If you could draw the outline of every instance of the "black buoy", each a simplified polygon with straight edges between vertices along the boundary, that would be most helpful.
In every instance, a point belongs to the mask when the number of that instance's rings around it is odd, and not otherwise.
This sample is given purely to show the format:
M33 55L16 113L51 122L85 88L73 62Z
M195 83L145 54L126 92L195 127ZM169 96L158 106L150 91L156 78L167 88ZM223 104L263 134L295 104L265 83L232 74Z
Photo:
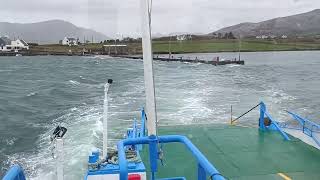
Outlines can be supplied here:
M108 79L108 84L112 84L113 82L113 80L112 79Z

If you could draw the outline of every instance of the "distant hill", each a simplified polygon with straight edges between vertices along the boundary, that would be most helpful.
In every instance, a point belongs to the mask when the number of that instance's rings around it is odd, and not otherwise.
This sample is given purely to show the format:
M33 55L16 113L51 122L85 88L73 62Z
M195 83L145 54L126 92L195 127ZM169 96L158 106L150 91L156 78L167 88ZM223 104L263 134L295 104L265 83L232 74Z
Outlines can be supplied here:
M68 36L78 38L82 42L85 36L90 42L93 36L95 42L101 41L109 38L103 34L90 29L78 27L71 23L65 21L59 20L51 20L47 21L35 23L25 23L27 24L16 23L0 22L0 35L7 35L12 38L16 37L17 38L19 37L23 39L27 42L31 42L43 44L49 44L54 43L56 44L65 37Z
M221 29L215 32L214 33L220 33L224 34L230 32L238 36L240 35L244 37L252 36L265 35L278 35L276 36L287 35L289 36L294 35L313 35L320 34L320 9L317 9L310 12L304 13L291 16L277 18L257 23L252 23L248 22L239 24Z

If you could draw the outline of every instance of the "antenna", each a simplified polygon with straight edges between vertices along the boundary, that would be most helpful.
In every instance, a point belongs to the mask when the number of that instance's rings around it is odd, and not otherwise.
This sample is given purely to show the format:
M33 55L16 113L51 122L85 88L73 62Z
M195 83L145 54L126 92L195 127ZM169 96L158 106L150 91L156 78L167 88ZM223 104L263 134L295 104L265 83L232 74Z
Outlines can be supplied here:
M239 57L239 61L241 61L241 34L239 34L239 43L238 41L239 47L239 51L238 49Z
M171 59L171 34L169 37L169 59Z

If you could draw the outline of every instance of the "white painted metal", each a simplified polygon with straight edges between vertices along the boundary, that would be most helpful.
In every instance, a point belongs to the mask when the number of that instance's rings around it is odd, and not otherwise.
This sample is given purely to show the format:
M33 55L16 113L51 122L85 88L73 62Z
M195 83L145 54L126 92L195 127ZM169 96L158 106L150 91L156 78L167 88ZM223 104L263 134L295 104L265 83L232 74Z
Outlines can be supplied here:
M63 169L64 159L63 144L63 140L62 138L58 138L55 140L56 144L56 170L57 180L63 180L64 173Z
M104 104L103 109L104 107L103 116L103 156L101 157L106 158L107 154L108 142L108 124L107 120L108 114L108 92L110 84L108 83L105 84L105 88L104 92L105 92Z
M157 118L156 111L156 107L155 90L154 86L153 65L153 55L152 51L151 34L151 26L150 7L149 0L140 0L141 2L141 12L142 38L143 55L144 67L144 77L145 85L146 101L147 123L148 135L155 135L157 134L156 129Z
M313 138L309 136L305 134L304 134L302 130L298 130L294 129L283 128L284 131L289 134L293 136L310 145L320 150L320 146L312 139ZM315 137L320 138L320 133L318 133L314 132L313 135Z
M89 175L87 178L87 180L118 180L120 179L119 174L105 174L103 175ZM138 173L129 173L129 175L132 174L139 174L141 176L141 180L147 180L146 175L146 173L144 172L140 172Z

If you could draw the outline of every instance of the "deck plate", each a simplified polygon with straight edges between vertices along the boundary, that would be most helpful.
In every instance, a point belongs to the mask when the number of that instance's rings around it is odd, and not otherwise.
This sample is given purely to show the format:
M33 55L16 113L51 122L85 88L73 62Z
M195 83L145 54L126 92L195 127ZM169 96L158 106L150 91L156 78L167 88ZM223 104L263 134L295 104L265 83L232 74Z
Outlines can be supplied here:
M276 132L270 131L261 131L256 128L241 127L224 125L203 125L199 126L193 125L191 126L159 127L159 135L167 135L178 134L187 136L200 150L219 171L228 179L285 179L278 174L279 172L292 179L306 179L310 180L315 179L320 179L320 151L296 138L290 136L291 141L284 141L282 136ZM163 144L164 156L163 167L159 162L159 170L157 174L157 178L161 178L183 176L191 180L196 179L197 175L197 164L191 155L183 145L175 143L173 144ZM143 158L146 163L146 157L148 150L144 148Z

